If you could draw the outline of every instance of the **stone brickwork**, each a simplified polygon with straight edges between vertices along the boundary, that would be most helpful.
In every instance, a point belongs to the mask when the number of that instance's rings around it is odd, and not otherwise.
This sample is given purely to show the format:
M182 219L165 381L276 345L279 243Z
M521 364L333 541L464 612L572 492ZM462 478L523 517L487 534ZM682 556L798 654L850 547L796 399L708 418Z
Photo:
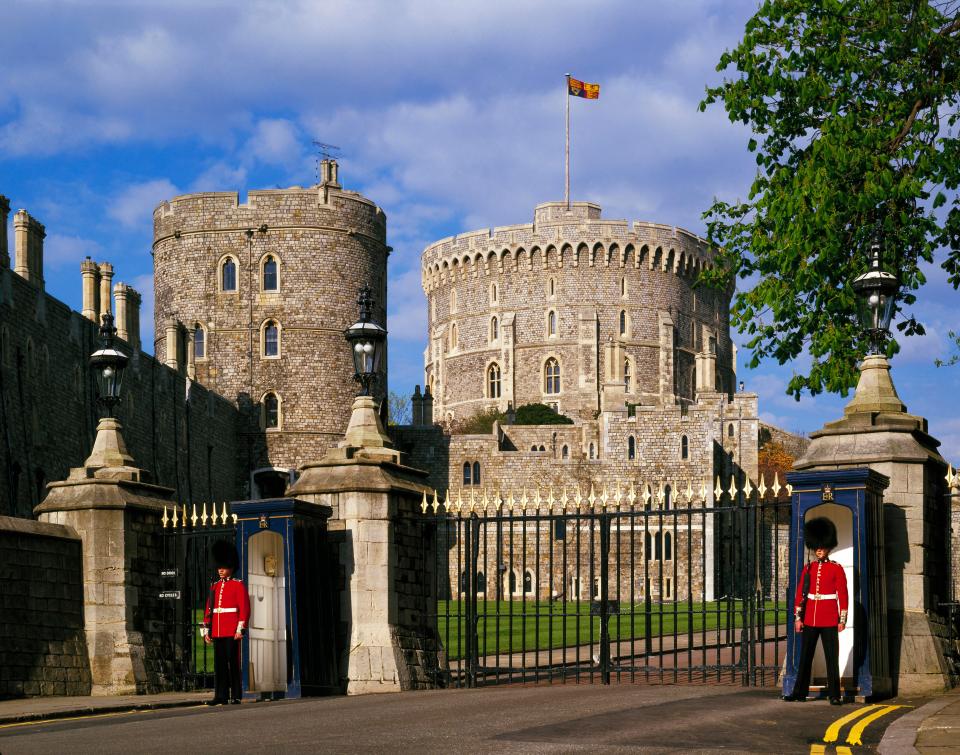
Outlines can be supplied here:
M47 695L88 695L91 689L91 676L84 630L84 604L80 537L68 527L0 516L0 677L0 698Z
M619 401L649 405L693 402L698 390L732 393L734 386L734 349L728 327L729 293L693 285L701 270L713 265L713 253L704 240L679 228L649 223L601 220L598 205L575 202L568 211L559 203L547 203L535 209L535 222L462 234L433 243L422 253L422 282L428 301L428 346L425 356L426 381L434 398L434 420L467 417L486 407L541 402L554 404L565 415L587 420L604 406L603 393L617 394L613 387L621 386ZM544 370L550 358L559 364L559 390L549 384ZM490 365L499 368L499 389L490 386Z
M97 325L11 270L0 265L0 515L32 517L34 508L43 500L47 482L64 479L71 467L78 466L90 452L97 424L96 389L87 360L98 347ZM139 465L151 472L155 482L174 488L179 500L230 500L238 497L237 444L237 411L234 405L129 344L120 345L131 358L124 379L122 399L117 411L128 448ZM127 288L128 306L135 301Z
M356 321L358 288L369 284L375 299L374 318L386 327L386 217L379 207L357 193L340 189L335 162L323 161L323 182L315 187L251 191L243 204L236 193L209 193L180 196L161 204L154 212L155 309L156 358L238 405L241 417L237 454L244 475L261 470L244 496L283 495L283 476L320 457L343 437L355 391L351 356L343 340L343 330ZM272 392L280 399L277 427L267 427L263 397ZM264 328L272 321L279 329L278 356L266 356ZM235 267L235 290L224 290L223 265L228 258ZM269 258L277 264L276 287L263 271ZM197 328L202 329L203 351L197 352Z

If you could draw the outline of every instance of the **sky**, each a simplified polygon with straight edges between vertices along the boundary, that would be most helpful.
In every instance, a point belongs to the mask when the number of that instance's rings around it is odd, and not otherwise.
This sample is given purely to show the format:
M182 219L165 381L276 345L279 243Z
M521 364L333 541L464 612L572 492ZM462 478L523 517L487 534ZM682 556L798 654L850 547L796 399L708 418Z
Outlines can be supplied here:
M605 218L654 221L705 234L701 214L716 197L731 200L745 196L755 170L745 126L729 124L720 106L698 111L705 85L719 80L714 68L721 53L737 43L757 0L576 0L5 0L0 7L0 193L47 225L45 275L48 292L79 310L81 299L79 262L87 255L114 263L116 279L129 283L144 294L143 343L152 345L152 210L160 201L185 192L246 190L313 184L316 180L316 140L339 146L341 184L374 199L388 213L390 389L409 394L423 380L422 353L426 338L426 305L420 284L419 256L426 245L449 234L531 221L535 204L563 198L564 73L602 85L600 100L572 102L572 198L600 203ZM960 330L959 297L935 264L915 310L928 335L905 340L893 363L893 378L909 412L926 416L949 461L960 462L960 417L948 403L960 386L960 366L937 368L933 359L950 355L947 331ZM739 377L760 396L761 419L793 431L812 432L840 415L848 398L821 395L796 401L783 392L797 364L766 363L747 371L748 352L741 347Z

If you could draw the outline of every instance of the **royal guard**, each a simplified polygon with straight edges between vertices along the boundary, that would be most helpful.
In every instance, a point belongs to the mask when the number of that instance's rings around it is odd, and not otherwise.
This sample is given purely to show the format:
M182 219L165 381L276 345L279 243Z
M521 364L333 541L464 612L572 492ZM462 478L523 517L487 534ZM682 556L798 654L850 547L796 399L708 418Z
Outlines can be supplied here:
M227 541L217 541L213 547L212 552L219 579L212 584L209 591L201 634L208 645L212 643L214 650L215 696L207 705L239 704L241 700L241 637L249 618L250 606L248 594L242 581L233 577L239 561L235 546Z
M842 566L827 557L837 544L836 526L829 519L821 517L805 522L804 539L807 548L815 552L817 560L806 564L799 578L794 606L795 614L795 632L803 634L798 672L792 693L783 697L786 702L802 702L808 697L811 669L818 638L822 641L828 677L828 695L831 705L841 705L840 672L838 662L838 633L845 629L848 607L848 592L845 572Z

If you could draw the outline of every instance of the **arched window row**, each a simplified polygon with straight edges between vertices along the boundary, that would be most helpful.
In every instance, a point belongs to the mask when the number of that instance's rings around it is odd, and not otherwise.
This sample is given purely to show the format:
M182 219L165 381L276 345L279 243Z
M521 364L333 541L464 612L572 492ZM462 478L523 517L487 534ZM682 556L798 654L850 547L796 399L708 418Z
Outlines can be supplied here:
M477 486L481 485L481 467L479 461L464 461L462 468L462 478L464 486Z
M659 531L651 533L649 530L644 536L644 552L646 560L667 561L673 561L672 546L672 533Z

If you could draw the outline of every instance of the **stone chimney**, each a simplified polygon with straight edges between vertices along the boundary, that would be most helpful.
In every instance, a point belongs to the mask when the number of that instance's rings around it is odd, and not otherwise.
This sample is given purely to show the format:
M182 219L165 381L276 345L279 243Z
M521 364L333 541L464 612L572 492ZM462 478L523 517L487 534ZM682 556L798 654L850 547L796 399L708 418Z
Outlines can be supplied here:
M23 278L43 289L43 240L45 236L45 227L21 208L14 216L15 244L15 266L14 271Z
M141 346L140 327L140 311L142 300L141 293L128 285L126 289L127 309L127 328L128 334L127 339L128 343L134 352L139 351Z
M320 161L320 186L331 186L336 188L340 188L338 177L338 164L336 160L328 158Z
M112 283L114 272L112 264L107 262L99 263L100 287L98 316L97 319L98 323L102 322L102 316L107 313L112 311L111 301Z
M411 424L414 426L421 426L426 424L423 419L423 395L421 394L420 385L416 384L413 396L411 398L411 405L412 411Z
M434 424L433 415L433 406L434 400L430 390L429 386L425 386L423 397L422 409L423 423L425 425L430 425Z
M82 280L82 316L99 324L99 307L100 279L99 266L88 255L80 264Z
M8 198L0 194L0 268L9 268L10 263L8 242L7 227L10 205Z
M178 340L179 334L179 325L175 318L171 317L166 319L164 323L166 352L165 359L165 364L169 367L175 370L179 370L179 344Z
M115 303L115 319L118 337L129 342L128 286L122 282L117 282L113 287Z

